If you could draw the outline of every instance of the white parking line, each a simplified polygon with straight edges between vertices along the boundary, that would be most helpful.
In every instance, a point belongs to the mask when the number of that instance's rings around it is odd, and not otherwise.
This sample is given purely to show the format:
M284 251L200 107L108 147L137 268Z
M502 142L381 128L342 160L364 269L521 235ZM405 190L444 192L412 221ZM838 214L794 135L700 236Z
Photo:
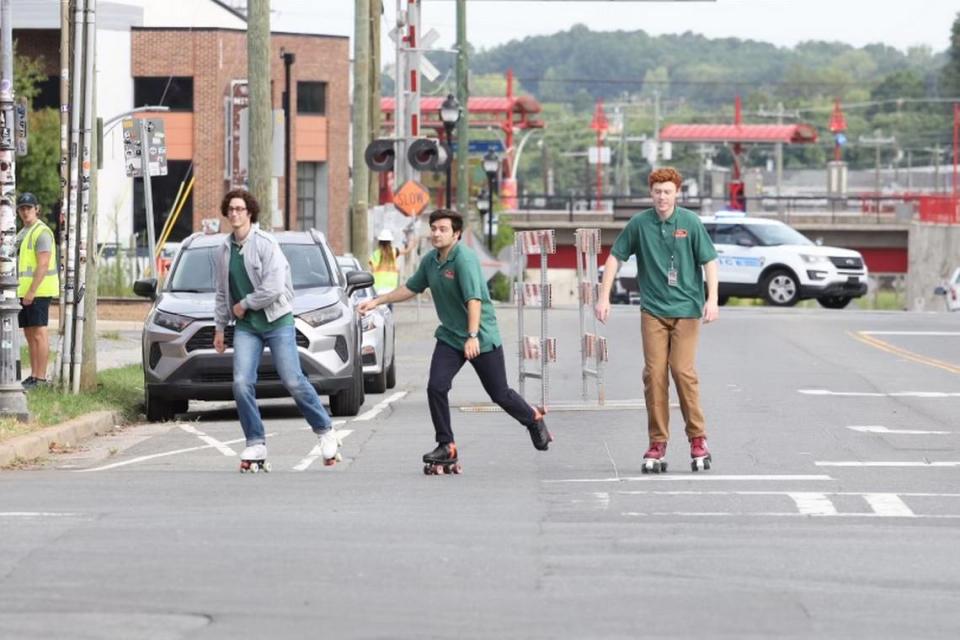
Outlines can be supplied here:
M310 452L307 457L303 458L298 464L293 467L293 471L304 471L310 467L313 463L322 456L319 442ZM353 432L353 430L345 429L338 429L336 433L342 446L342 441Z
M894 434L899 435L948 435L952 433L951 431L931 430L892 429L882 426L847 426L848 429L859 432L868 433Z
M403 398L408 394L405 390L400 392L397 392L382 401L369 410L353 419L356 422L372 420L392 403Z
M870 493L863 496L866 501L876 514L891 517L916 517L913 512L902 500L898 495L890 493Z
M923 468L941 468L960 467L960 461L817 461L813 464L820 467L900 467Z
M682 474L653 474L633 477L591 478L551 480L544 480L544 484L581 483L611 483L635 481L647 482L658 481L819 481L832 480L831 475L721 475L688 473Z
M202 441L208 444L219 451L224 455L229 457L238 455L234 450L222 442L200 431L191 425L182 423L178 423L178 427L185 432L196 436Z
M927 398L947 398L960 397L960 392L942 392L920 391L892 392L888 393L874 392L836 392L823 389L799 389L798 392L805 395L847 397L904 397Z
M75 473L80 473L100 471L111 469L149 460L201 450L210 448L214 448L212 444L205 445L169 451L156 454L147 455L102 466L85 469L81 469L73 471ZM240 438L223 442L222 444L227 445L245 442L245 438ZM266 433L265 437L271 437L276 435L276 433Z
M960 336L960 332L940 331L860 331L859 333L866 335L886 335L909 336Z
M0 512L0 517L17 518L27 518L50 517L77 517L82 515L77 513L61 512Z
M696 517L736 517L740 518L749 517L798 517L809 518L811 515L794 512L691 512L678 511L674 512L651 512L647 513L637 512L620 512L623 517L652 517L673 516ZM837 513L824 517L847 518L873 518L896 517L872 513ZM931 514L927 515L915 515L910 517L917 519L934 519L955 520L960 519L960 514Z
M796 504L799 513L806 515L819 516L829 516L836 515L837 511L831 500L824 493L808 492L792 492L787 494Z

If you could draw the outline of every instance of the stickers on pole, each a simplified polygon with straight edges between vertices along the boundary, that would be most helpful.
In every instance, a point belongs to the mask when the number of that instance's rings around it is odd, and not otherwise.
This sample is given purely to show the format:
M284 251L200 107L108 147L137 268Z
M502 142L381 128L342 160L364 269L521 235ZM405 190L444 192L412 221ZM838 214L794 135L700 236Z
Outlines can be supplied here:
M128 117L122 121L125 171L128 177L143 177L142 164L142 155L147 153L150 176L167 176L167 151L165 143L165 132L163 120L155 119L147 119L147 138L146 145L140 138L140 128L139 121Z
M542 340L539 336L524 336L523 343L523 347L524 359L531 360L541 360L541 349L542 343L546 353L546 362L556 362L556 338L552 337L548 337Z
M588 358L592 358L596 360L605 362L609 360L608 355L608 350L607 341L605 337L589 333L585 333L582 338L582 347L584 356Z
M516 233L516 243L521 253L525 255L539 254L543 253L550 254L556 253L555 230L544 230L522 231Z
M518 286L518 292L521 297L520 304L527 306L537 306L545 308L552 308L552 286L549 284L544 285L538 284L525 283Z

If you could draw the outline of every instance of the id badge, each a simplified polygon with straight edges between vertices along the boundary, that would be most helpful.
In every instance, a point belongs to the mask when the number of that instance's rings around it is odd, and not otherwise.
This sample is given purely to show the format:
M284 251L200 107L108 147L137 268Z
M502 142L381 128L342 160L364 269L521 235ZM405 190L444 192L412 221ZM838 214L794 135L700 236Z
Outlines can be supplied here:
M667 282L669 286L678 286L678 273L676 269L670 269L667 273Z

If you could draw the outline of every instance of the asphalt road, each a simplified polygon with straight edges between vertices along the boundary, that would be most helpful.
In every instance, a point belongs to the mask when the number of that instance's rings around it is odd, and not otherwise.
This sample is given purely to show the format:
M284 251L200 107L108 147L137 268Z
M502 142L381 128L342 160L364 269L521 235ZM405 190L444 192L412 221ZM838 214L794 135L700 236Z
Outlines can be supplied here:
M0 473L0 638L224 638L247 637L452 638L751 638L956 638L960 620L960 315L723 308L720 322L703 329L698 367L715 468L692 474L677 408L667 475L641 476L640 462L646 443L637 308L618 307L604 333L610 340L610 361L605 370L606 410L581 400L576 310L552 311L549 333L558 337L559 361L550 371L548 424L557 439L548 452L534 451L525 430L490 408L474 374L464 369L454 386L454 422L465 474L451 477L424 477L419 458L433 446L424 388L434 316L425 306L419 322L409 306L402 311L398 389L368 398L360 416L342 423L344 463L328 469L312 456L315 439L290 401L265 402L272 474L237 474L241 433L231 404L194 403L178 424L144 425L96 440L37 469ZM500 310L511 380L516 380L516 311ZM528 380L527 397L539 401L539 384Z

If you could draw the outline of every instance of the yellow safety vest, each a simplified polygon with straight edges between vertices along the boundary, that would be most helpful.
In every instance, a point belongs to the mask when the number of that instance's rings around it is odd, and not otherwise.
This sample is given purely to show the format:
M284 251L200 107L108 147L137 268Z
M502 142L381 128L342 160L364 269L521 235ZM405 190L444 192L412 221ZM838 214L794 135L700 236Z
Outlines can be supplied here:
M58 265L56 254L56 240L52 232L46 224L38 220L30 229L22 241L18 254L18 272L19 276L17 294L21 298L26 295L33 283L33 276L37 267L37 253L35 249L36 240L43 232L50 233L53 240L51 244L50 258L46 275L36 291L35 297L59 297Z
M396 264L396 253L393 270L386 267L381 267L382 261L383 263L380 249L376 249L371 256L371 261L373 264L374 286L378 294L388 292L398 287L400 274Z

